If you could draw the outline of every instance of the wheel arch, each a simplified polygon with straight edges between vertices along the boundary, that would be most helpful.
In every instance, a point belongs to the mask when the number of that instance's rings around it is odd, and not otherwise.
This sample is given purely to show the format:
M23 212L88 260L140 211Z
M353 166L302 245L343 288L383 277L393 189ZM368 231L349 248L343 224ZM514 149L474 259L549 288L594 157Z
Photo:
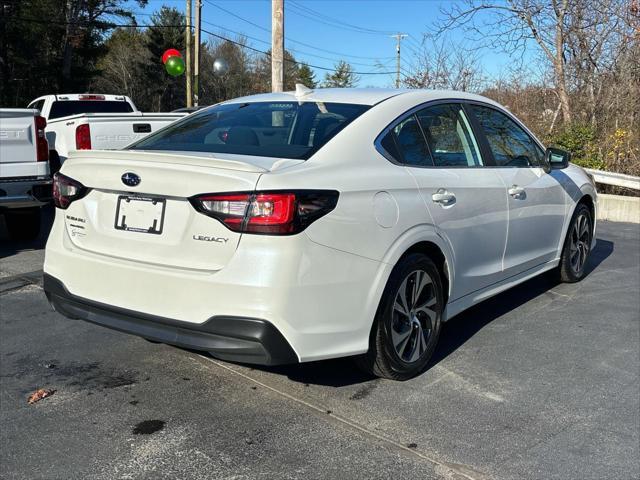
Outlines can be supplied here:
M446 258L440 247L431 241L421 241L409 247L398 260L399 261L410 254L419 253L426 255L434 262L440 275L443 286L444 300L445 306L448 301L450 293L449 276L449 266Z
M584 193L576 205L576 207L581 204L585 204L589 209L592 219L592 242L591 249L593 249L595 245L596 239L597 210L597 195L594 187L590 185L589 193Z
M593 223L595 228L596 210L596 203L593 198L591 194L587 193L583 193L583 196L579 200L576 205L574 209L580 204L585 204L589 209L592 216Z
M441 277L445 298L445 305L450 297L451 289L455 279L455 261L453 252L446 239L439 235L434 225L419 225L405 232L389 249L383 259L383 265L387 265L387 273L379 279L380 284L375 288L379 292L376 306L378 306L392 270L402 258L413 253L422 253L428 256L435 262Z
M561 238L561 242L558 247L558 258L562 255L562 251L566 242L572 220L579 205L586 205L590 212L592 217L592 243L591 248L595 247L595 239L597 208L597 195L594 187L591 184L582 186L574 197L574 202L568 214L565 222L563 234Z
M368 318L370 319L369 333L368 337L370 343L373 334L375 322L391 273L401 259L413 253L422 253L430 257L436 264L443 284L444 302L445 312L455 275L453 253L447 242L436 231L434 225L421 225L413 228L403 234L391 247L383 259L379 275L372 288L372 308L369 312ZM447 321L445 316L442 321Z

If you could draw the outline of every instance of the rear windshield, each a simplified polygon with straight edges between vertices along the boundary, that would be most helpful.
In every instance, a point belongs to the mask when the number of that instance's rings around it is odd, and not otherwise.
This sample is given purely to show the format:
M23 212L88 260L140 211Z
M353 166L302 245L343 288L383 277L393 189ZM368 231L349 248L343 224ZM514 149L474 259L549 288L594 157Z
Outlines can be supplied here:
M303 102L258 102L250 103L222 104L191 115L154 134L147 137L130 147L131 149L148 150L211 152L298 159L307 159L347 125L369 108L369 106L350 104Z
M49 119L53 119L73 115L87 113L131 113L133 110L130 104L125 101L116 101L84 100L74 101L71 100L67 101L55 101L52 105L51 110L49 115Z

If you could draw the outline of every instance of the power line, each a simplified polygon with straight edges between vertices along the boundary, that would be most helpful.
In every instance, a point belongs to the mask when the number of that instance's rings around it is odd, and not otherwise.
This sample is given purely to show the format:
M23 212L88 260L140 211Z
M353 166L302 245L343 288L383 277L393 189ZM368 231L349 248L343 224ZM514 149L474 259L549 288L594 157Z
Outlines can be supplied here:
M212 32L202 29L202 31L208 34L244 48L263 54L270 57L270 53L232 40L221 35L216 34ZM299 64L303 63L312 68L325 71L335 72L337 70L333 68L328 68L316 65L289 59L285 58L284 61L290 63ZM356 75L384 75L391 74L394 72L367 72L353 71L352 73Z
M285 40L290 43L295 43L319 51L339 56L345 58L355 58L371 60L379 60L379 57L372 57L353 55L345 54L341 52L338 52L317 47L313 45L290 38L285 36ZM271 30L253 22L238 15L214 3L210 0L204 0L207 4L224 12L236 18L261 30L271 34Z
M111 22L93 22L98 23L105 29L126 28L177 28L184 29L186 25L149 25L127 24L119 24ZM230 39L224 36L202 29L202 31L212 36L236 45L270 57L270 53ZM87 26L87 22L66 22L19 17L17 20L35 23L47 24ZM324 71L335 72L337 69L329 68L285 58L283 61L296 64L304 64L315 69ZM386 75L394 73L392 72L369 72L353 71L352 73L356 75Z
M271 30L242 17L208 0L205 0L206 3L232 16L240 20L252 25L257 28L271 34Z
M346 30L350 30L359 33L378 35L388 35L394 33L393 31L376 30L351 24L338 19L334 18L312 9L295 1L290 0L289 5L297 15L303 16L317 22L325 24Z
M205 24L239 36L245 37L251 40L268 45L271 45L271 42L258 38L248 35L242 32L235 31L226 27L219 25L204 20L200 20ZM304 51L305 50L294 49L297 53L308 56L334 62L334 63L342 59L341 58L327 57ZM366 63L350 61L349 63L353 65L363 66L370 67L376 67L370 63ZM389 57L393 60L394 57Z
M223 26L201 19L201 22L210 26L218 28L223 31L247 38L248 39L267 45L271 45L271 42L247 34L243 32L239 32ZM344 56L341 58L331 57L327 57L319 55L295 48L293 50L297 53L317 58L334 62L334 63L344 58ZM350 61L349 64L355 65L376 68L375 64ZM151 17L154 15L141 12L132 12L137 16L142 16ZM382 58L388 58L392 60L396 57L379 57Z

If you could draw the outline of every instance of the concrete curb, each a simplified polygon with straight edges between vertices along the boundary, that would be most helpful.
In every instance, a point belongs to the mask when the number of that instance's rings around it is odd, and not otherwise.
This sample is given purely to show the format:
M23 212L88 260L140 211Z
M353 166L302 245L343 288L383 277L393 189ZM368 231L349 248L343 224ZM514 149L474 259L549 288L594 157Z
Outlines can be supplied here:
M604 220L623 222L640 223L640 197L621 196L617 195L603 194L598 194L598 200L597 219Z

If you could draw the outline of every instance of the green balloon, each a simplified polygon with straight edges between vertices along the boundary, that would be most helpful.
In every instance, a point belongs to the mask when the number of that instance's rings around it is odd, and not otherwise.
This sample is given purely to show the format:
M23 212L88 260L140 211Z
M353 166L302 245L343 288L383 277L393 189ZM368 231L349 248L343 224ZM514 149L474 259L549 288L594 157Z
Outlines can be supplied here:
M171 56L164 65L168 74L175 77L181 75L185 72L185 65L184 61L181 57L175 56Z

